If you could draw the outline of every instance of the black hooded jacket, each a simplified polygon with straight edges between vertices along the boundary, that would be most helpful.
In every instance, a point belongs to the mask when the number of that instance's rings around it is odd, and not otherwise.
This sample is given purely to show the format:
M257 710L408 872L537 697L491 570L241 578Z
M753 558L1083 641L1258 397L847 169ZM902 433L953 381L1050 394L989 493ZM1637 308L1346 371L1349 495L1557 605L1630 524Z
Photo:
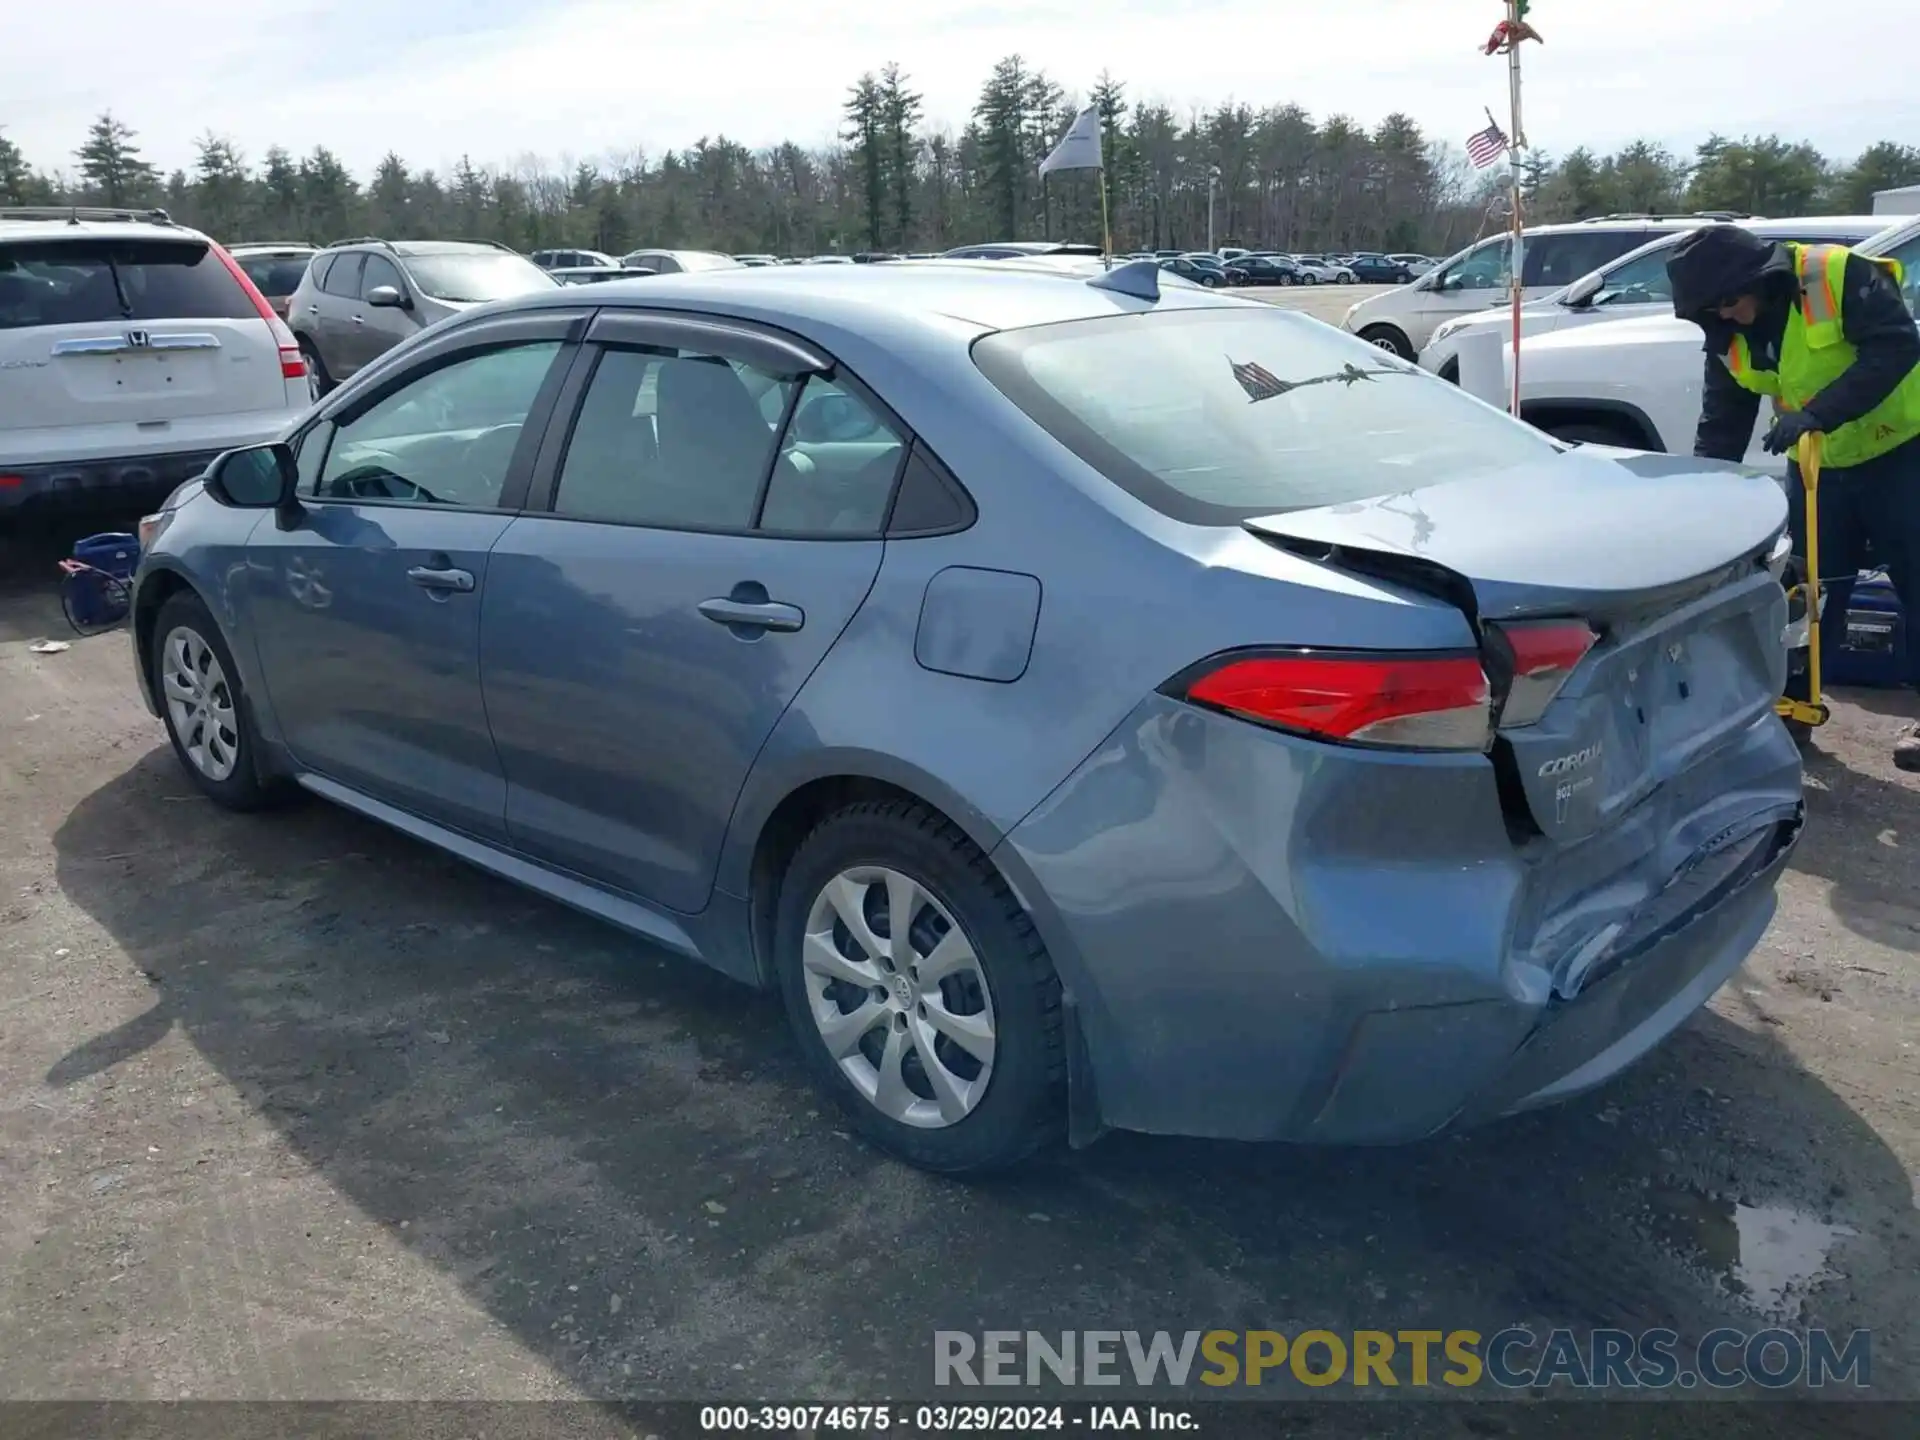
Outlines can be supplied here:
M1790 250L1735 225L1715 224L1690 234L1675 247L1667 266L1675 315L1703 327L1705 359L1701 414L1693 450L1697 457L1737 461L1745 456L1759 411L1760 396L1739 386L1724 362L1732 341L1742 328L1717 316L1717 306L1745 294L1759 295L1763 307L1754 325L1744 329L1757 368L1776 369L1790 307L1801 295ZM1830 431L1865 415L1881 403L1920 362L1920 333L1899 289L1881 267L1858 255L1849 257L1844 277L1843 335L1857 350L1856 362L1804 408L1820 430Z

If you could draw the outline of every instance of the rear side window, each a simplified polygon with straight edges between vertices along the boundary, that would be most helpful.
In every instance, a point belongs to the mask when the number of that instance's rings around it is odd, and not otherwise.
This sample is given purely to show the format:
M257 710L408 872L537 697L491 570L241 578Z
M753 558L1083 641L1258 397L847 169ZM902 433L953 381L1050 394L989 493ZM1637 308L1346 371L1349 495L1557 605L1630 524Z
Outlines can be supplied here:
M1042 427L1104 477L1173 519L1198 524L1230 524L1256 516L1391 494L1552 457L1555 447L1542 433L1465 396L1457 387L1311 318L1256 306L1115 316L1000 332L975 343L972 357L989 380Z
M204 242L163 241L74 241L0 246L0 328L179 319L257 319L260 315L253 301Z
M1920 318L1920 233L1888 251L1886 256L1899 262L1902 268L1901 286L1909 308Z
M1637 248L1651 238L1645 230L1596 229L1592 231L1566 232L1527 238L1524 245L1522 282L1525 287L1561 287Z
M359 298L359 279L364 259L364 252L349 252L338 257L327 272L322 283L322 288L327 294L349 298Z
M307 269L310 256L236 256L236 262L266 297L289 297L296 291Z

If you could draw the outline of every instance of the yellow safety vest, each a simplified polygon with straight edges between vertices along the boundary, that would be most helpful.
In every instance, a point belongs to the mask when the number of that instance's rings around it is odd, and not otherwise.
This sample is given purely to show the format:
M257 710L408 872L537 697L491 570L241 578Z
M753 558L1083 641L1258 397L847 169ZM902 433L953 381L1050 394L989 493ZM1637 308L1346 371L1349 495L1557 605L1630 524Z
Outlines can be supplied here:
M1735 381L1749 391L1773 397L1782 410L1798 411L1853 365L1858 352L1843 334L1844 274L1851 250L1839 244L1789 244L1802 294L1788 316L1776 371L1756 369L1744 334L1736 334L1724 360ZM1827 433L1823 442L1823 464L1843 469L1875 458L1920 435L1920 369L1918 365L1879 406L1860 418ZM1871 256L1900 285L1904 273L1898 260Z

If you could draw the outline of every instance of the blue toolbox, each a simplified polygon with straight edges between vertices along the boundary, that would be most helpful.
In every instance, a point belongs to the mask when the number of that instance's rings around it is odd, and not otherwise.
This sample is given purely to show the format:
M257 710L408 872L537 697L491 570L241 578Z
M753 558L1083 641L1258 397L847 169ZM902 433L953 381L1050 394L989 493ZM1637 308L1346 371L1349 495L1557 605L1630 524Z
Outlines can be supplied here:
M1907 637L1898 597L1883 573L1862 574L1848 602L1845 644L1835 652L1821 657L1824 678L1834 684L1895 689L1905 684Z

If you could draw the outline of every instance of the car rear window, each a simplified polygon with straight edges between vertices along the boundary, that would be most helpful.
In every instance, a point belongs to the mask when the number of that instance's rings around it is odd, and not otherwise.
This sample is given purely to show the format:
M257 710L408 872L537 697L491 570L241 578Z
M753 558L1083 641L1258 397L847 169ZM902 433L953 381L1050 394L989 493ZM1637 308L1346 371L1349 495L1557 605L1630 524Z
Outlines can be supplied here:
M1457 387L1314 319L1261 306L1157 311L1002 331L975 342L972 356L983 374L1025 413L1108 480L1173 519L1199 524L1231 524L1251 517L1390 494L1522 464L1555 453L1545 435L1464 394Z
M259 319L259 313L252 300L205 243L178 241L74 241L0 245L0 329L140 320L195 319Z
M484 254L447 254L407 256L403 264L417 287L432 299L456 303L492 301L552 288L555 282L539 267L521 256L502 253Z
M271 297L290 296L296 291L308 267L311 257L306 255L288 257L257 255L253 256L237 256L235 260L264 295Z

